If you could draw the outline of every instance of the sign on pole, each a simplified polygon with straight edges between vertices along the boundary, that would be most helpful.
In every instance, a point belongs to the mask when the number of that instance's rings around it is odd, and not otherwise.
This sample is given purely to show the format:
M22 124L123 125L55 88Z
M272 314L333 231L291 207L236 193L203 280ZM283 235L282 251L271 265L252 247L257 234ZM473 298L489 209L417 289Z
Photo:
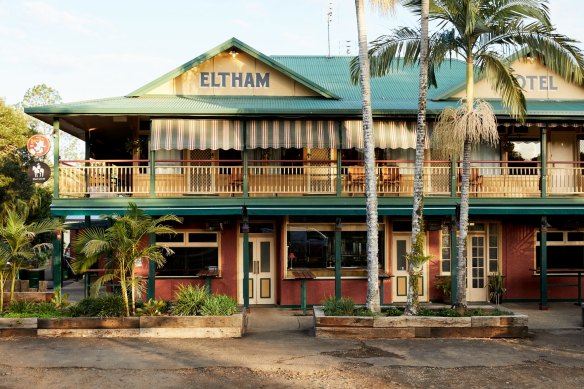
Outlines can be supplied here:
M39 157L44 156L49 152L50 148L50 141L45 135L37 134L28 139L27 144L27 149L29 153L35 157Z
M44 183L50 178L51 174L51 169L46 163L42 162L37 162L28 168L28 175L34 183Z

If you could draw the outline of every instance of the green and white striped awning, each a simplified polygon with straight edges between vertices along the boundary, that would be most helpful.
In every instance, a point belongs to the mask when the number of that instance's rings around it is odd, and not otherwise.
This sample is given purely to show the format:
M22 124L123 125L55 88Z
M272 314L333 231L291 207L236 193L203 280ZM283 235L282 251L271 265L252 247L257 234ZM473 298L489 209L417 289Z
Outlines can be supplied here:
M228 150L229 149L242 150L243 147L241 122L236 120L206 120L184 119L154 119L152 122L152 150L178 150L187 149L191 150L200 149L202 150L209 149L215 150L220 149Z
M403 121L374 121L374 142L376 148L389 149L408 149L416 147L416 123ZM362 121L343 121L343 137L342 148L347 149L353 148L360 149L364 148L363 126Z
M253 120L248 122L246 147L249 149L260 148L265 149L272 148L336 148L339 143L338 138L338 122L334 121L304 120Z

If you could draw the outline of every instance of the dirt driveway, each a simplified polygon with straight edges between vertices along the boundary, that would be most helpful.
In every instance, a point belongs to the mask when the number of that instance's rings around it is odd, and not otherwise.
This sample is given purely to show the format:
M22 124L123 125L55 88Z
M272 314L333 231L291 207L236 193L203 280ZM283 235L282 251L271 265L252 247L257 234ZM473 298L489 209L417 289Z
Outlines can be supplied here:
M309 335L310 317L288 318L284 325L273 326L279 320L251 315L251 321L256 321L254 328L242 339L213 340L22 338L0 339L0 388L76 388L80 387L99 388L184 388L379 388L383 387L456 388L508 387L519 388L584 388L584 330L576 328L560 330L531 330L529 339L515 340L426 339L369 341L317 339Z

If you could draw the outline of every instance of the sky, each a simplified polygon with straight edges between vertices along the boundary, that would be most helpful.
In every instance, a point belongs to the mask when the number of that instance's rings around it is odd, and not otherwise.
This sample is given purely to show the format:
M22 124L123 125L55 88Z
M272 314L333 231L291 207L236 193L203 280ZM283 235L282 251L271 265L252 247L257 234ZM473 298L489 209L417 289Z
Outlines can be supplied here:
M55 88L66 102L125 95L234 36L266 55L328 55L328 12L332 10L330 25L330 46L332 55L356 55L356 20L353 0L102 0L0 0L0 95L9 105L20 102L28 88L43 83ZM584 42L584 28L579 11L583 0L550 0L550 9L553 22L560 32ZM367 33L370 41L397 26L417 26L416 18L399 8L392 14L380 15L370 10L367 14Z

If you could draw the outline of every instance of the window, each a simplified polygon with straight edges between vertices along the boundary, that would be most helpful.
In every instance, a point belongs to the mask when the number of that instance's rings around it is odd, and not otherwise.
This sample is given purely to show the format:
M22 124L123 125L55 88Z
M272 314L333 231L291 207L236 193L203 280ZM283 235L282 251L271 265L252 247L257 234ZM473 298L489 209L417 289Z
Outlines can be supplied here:
M442 225L441 250L441 274L451 274L451 236L448 225Z
M499 263L500 257L499 251L500 245L500 226L496 223L479 223L470 223L468 231L480 239L475 240L473 246L476 250L480 250L487 253L488 261L488 273L496 273L500 271L500 267ZM448 226L442 226L441 235L441 266L440 270L442 275L447 275L451 274L452 268L452 244L453 244ZM466 244L471 245L470 241Z
M181 169L180 167L182 163L180 161L182 158L182 150L156 150L156 174L181 174ZM174 168L168 168L165 166L179 166Z
M551 231L547 233L546 241L547 247L547 267L550 269L561 269L584 268L584 233L577 231ZM541 234L538 230L536 233L536 268L540 268L541 264L541 252L540 248L541 238Z
M219 262L219 233L203 231L181 231L174 235L157 235L156 240L157 244L167 246L175 253L170 255L165 254L166 262L161 268L157 270L157 276L164 277L189 277L196 276L199 271L204 270L218 270Z
M508 161L513 161L513 163L509 165L509 174L514 175L535 175L539 174L538 169L539 163L537 162L541 160L540 152L541 148L540 145L540 141L534 141L517 140L506 142L505 147L508 152Z
M335 277L335 224L289 224L287 228L287 268L290 276L290 272L296 269L307 269L313 272L318 277ZM348 277L352 276L359 277L366 277L367 261L367 233L365 224L348 224L343 226L341 234L341 259L342 275ZM383 269L385 254L384 226L380 224L378 237L379 247L379 266Z

